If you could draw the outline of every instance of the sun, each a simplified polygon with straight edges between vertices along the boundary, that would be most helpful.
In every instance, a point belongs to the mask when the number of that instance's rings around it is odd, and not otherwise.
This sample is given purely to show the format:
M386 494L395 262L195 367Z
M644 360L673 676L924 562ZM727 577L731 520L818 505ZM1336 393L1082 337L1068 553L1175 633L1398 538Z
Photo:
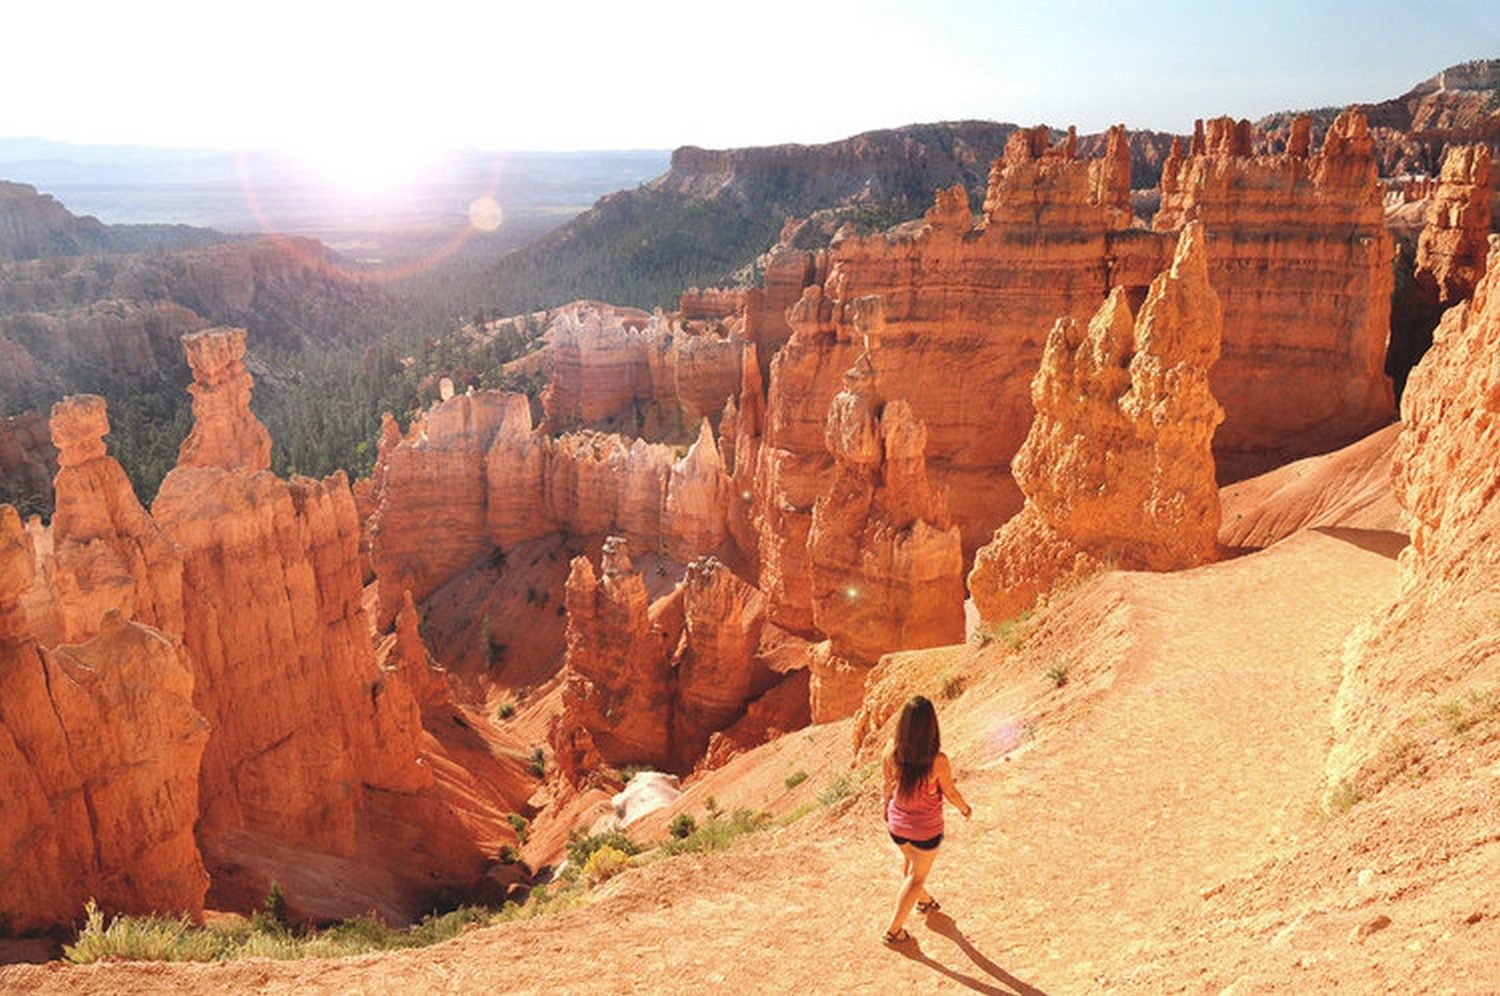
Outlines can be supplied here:
M315 139L300 145L293 153L295 160L307 171L345 195L360 199L373 199L392 194L401 188L420 180L435 166L438 156L435 151L415 142L375 141L364 139L323 141Z

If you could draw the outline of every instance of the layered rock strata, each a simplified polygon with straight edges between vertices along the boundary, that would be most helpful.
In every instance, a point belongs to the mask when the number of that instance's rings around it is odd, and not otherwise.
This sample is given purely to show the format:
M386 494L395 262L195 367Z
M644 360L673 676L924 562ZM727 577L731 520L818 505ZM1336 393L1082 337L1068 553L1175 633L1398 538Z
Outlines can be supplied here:
M415 693L398 675L377 670L363 600L358 521L350 488L341 472L321 482L299 477L285 482L266 471L265 432L248 409L250 381L241 363L243 331L213 330L184 340L194 377L195 426L178 467L168 474L152 507L153 517L182 554L184 641L198 675L194 700L214 729L201 763L199 839L212 874L215 900L236 906L256 902L274 878L295 908L311 915L347 915L373 907L396 919L413 916L439 883L458 885L479 879L482 858L429 791L433 774L419 759L424 737ZM311 870L331 866L345 869L346 886L331 890ZM401 863L384 851L395 846Z
M670 765L672 757L672 709L673 687L670 662L682 632L681 597L649 605L644 581L631 563L626 540L613 536L605 542L598 571L586 557L573 558L566 593L568 620L563 712L550 737L564 775L574 780L602 760L615 764Z
M615 429L656 438L707 416L717 415L725 398L738 391L739 357L743 342L742 307L727 309L734 301L709 300L702 291L685 297L684 311L675 317L585 305L559 310L549 330L550 348L554 354L552 376L543 397L547 430L554 433L581 427Z
M575 784L600 765L652 764L685 773L701 760L713 734L735 726L753 703L778 680L760 651L766 631L764 595L712 556L690 563L681 585L649 605L643 578L632 566L623 537L607 538L597 573L586 557L575 557L567 587L568 637L562 712L550 735L563 775ZM795 704L783 711L780 699L765 703L755 723L763 735L773 728L790 729L799 717ZM716 754L726 760L755 734L744 726Z
M441 402L416 421L400 441L383 447L377 470L371 548L380 594L379 626L384 629L393 620L405 590L420 602L469 563L554 532L583 537L621 534L643 550L661 550L682 561L713 552L726 541L729 476L708 422L701 422L698 438L678 460L670 446L596 432L570 432L554 438L533 427L526 397L495 392L475 392Z
M109 613L89 641L42 651L31 634L19 599L35 578L31 542L12 507L0 505L0 800L0 850L8 857L0 866L0 923L6 933L23 933L74 923L88 899L110 912L201 914L208 881L194 836L198 796L197 777L209 727L192 705L193 673L180 648L162 633Z
M1179 229L1196 218L1207 223L1207 271L1224 307L1223 356L1211 379L1227 418L1215 441L1221 474L1232 478L1290 457L1339 447L1387 422L1392 408L1390 386L1382 371L1389 313L1391 247L1363 118L1354 112L1341 117L1318 152L1300 138L1277 156L1249 155L1245 126L1224 120L1208 123L1188 149L1179 146L1163 165L1161 206L1151 231L1136 226L1129 215L1128 145L1122 129L1112 131L1102 159L1079 162L1069 140L1052 147L1040 130L1016 132L992 171L983 219L976 228L962 190L940 192L924 223L875 236L835 238L825 281L807 290L789 315L793 334L774 359L757 478L762 587L772 596L771 619L800 631L814 632L804 555L813 504L827 490L835 468L822 442L824 417L846 371L869 345L875 370L889 396L905 398L927 431L927 472L948 491L951 513L970 552L1022 506L1009 466L1031 423L1030 385L1050 326L1059 316L1085 322L1112 289L1120 289L1131 308L1139 306L1153 277L1169 262ZM886 302L880 323L867 321L861 301L876 295Z
M845 387L830 403L824 440L836 466L831 487L814 503L807 548L814 627L829 638L829 652L839 660L821 661L812 673L813 719L822 722L838 718L849 697L823 687L826 679L842 685L861 683L858 672L873 667L884 652L962 642L963 636L963 559L960 533L949 517L944 493L930 485L925 468L926 431L905 400L882 397L871 355L866 352L844 377ZM867 308L878 314L881 302L877 299L865 302Z
M1415 270L1416 282L1429 291L1436 305L1443 310L1471 296L1484 270L1491 215L1491 193L1492 153L1487 145L1452 146L1444 160L1436 189L1427 207L1426 224L1419 238Z
M1223 414L1209 387L1209 371L1219 355L1222 310L1210 282L1203 226L1196 221L1184 228L1170 269L1154 281L1137 319L1132 314L1123 289L1116 288L1088 324L1064 317L1052 328L1032 390L1037 415L1012 467L1027 501L978 554L968 585L983 620L994 622L1014 617L1061 580L1108 566L1139 570L1171 571L1214 559L1220 512L1211 443Z

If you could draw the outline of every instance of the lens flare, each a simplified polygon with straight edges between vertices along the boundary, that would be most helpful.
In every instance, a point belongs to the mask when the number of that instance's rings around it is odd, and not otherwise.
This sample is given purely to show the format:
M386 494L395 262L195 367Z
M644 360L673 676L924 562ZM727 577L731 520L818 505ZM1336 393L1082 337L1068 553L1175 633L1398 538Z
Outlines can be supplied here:
M1024 725L1012 717L1007 717L996 724L990 732L989 738L991 746L999 753L1004 754L1014 750L1019 747L1024 737Z
M487 195L475 199L469 204L468 215L471 226L479 232L493 232L501 226L503 216L501 207L495 199Z

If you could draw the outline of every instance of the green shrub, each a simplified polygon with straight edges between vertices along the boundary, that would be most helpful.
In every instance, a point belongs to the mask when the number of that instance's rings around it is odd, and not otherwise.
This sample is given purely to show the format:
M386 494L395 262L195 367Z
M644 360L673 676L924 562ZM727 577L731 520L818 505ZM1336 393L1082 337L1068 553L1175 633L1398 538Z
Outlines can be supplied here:
M1069 666L1060 662L1052 665L1045 673L1046 677L1052 682L1054 686L1060 688L1066 685L1069 680Z
M544 749L538 746L533 749L528 766L530 773L537 778L544 778L546 770Z
M799 770L785 778L784 785L787 790L791 790L804 781L810 776L803 770Z
M525 843L527 839L529 830L529 821L519 813L512 812L507 815L507 821L515 831L520 842Z
M672 837L679 840L687 837L697 830L697 825L692 816L686 813L679 813L671 821L668 829Z
M516 706L514 702L508 700L500 705L498 709L498 717L503 720L513 717L516 711Z

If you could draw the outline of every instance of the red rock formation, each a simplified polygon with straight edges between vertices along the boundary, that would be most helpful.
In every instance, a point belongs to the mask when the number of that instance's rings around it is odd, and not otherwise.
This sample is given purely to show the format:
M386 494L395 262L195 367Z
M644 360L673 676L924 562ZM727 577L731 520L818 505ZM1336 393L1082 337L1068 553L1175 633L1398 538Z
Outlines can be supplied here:
M726 728L711 735L696 770L705 771L719 768L739 754L786 734L806 727L811 721L808 669L802 668L788 674L763 695L750 704L742 717Z
M420 617L410 594L406 592L395 622L395 641L387 664L411 692L420 706L426 707L438 704L447 698L448 692L443 673L432 658L422 638L419 627Z
M534 432L528 399L523 395L506 395L500 402L502 410L494 436L485 454L487 490L486 524L490 539L504 550L546 535L554 529L545 501L544 484L548 453L545 439Z
M699 436L684 457L672 466L663 511L663 545L669 556L682 561L711 553L723 543L727 536L726 515L728 511L730 481L708 420L701 421Z
M1233 477L1346 444L1389 422L1393 406L1391 387L1383 372L1390 316L1392 242L1385 228L1371 142L1363 115L1351 110L1338 117L1317 153L1304 155L1299 141L1280 156L1250 156L1247 124L1223 118L1208 122L1203 151L1171 155L1163 167L1161 208L1152 222L1156 232L1172 232L1194 219L1203 221L1208 237L1209 277L1222 302L1224 322L1223 354L1212 375L1213 392L1227 412L1215 441L1215 452Z
M1415 763L1441 756L1431 720L1448 702L1461 713L1500 684L1500 637L1491 621L1500 616L1500 542L1500 504L1494 500L1500 462L1496 431L1500 424L1500 238L1491 237L1486 270L1470 301L1448 309L1434 334L1432 347L1413 371L1402 401L1402 429L1395 456L1394 479L1397 496L1411 517L1411 543L1401 554L1398 599L1345 649L1345 674L1335 707L1336 742L1328 763L1331 787L1349 779L1366 796L1392 776L1390 744L1408 745Z
M374 908L394 919L409 918L424 908L437 885L475 882L483 872L482 857L433 792L431 771L418 761L423 739L418 703L404 682L377 669L363 604L360 530L351 492L342 472L321 482L299 477L285 482L264 471L263 431L247 408L249 380L235 357L244 333L234 330L203 334L186 342L195 375L195 410L234 432L194 427L201 446L165 478L151 512L183 557L184 642L197 672L194 702L213 724L200 775L199 841L213 876L214 901L241 907L259 902L270 880L279 881L292 907L308 915L341 916ZM214 455L209 465L194 465L206 451Z
M607 538L598 574L585 557L574 558L567 588L568 630L562 714L549 735L564 776L575 784L600 765L650 764L681 772L690 771L703 755L711 737L743 720L748 705L763 695L778 679L761 646L767 631L764 595L712 556L693 561L679 587L648 606L644 581L631 563L622 537ZM773 726L789 730L801 713L778 698L770 701L719 750L724 758Z
M674 464L671 446L591 431L572 432L553 438L533 429L525 396L476 391L438 403L393 443L383 443L377 468L370 543L380 596L379 627L389 627L406 589L419 601L480 558L556 532L587 538L619 533L644 550L664 550L682 561L714 551L726 540L729 480L711 429L702 421L697 442Z
M1484 269L1491 204L1491 154L1489 146L1479 145L1451 146L1443 163L1438 185L1427 209L1427 221L1418 241L1415 275L1418 285L1428 292L1439 309L1444 309L1471 295Z
M172 912L201 916L207 877L192 833L197 814L197 774L208 728L192 706L193 674L179 648L161 633L111 614L101 623L99 635L87 642L42 652L30 635L19 600L34 578L31 545L13 508L0 505L0 800L0 852L8 856L0 868L0 923L6 933L46 929L75 921L87 899L94 898L104 910L135 913Z
M51 444L46 415L39 411L29 411L10 417L0 418L0 498L29 513L53 507L52 479L56 473L56 450ZM3 348L0 343L0 367L7 366Z
M1089 325L1063 318L1053 328L1031 391L1038 413L1012 467L1027 503L978 555L968 584L981 617L991 622L1013 617L1062 579L1105 566L1162 571L1197 565L1214 558L1220 513L1210 441L1224 414L1209 389L1208 374L1219 353L1222 314L1209 278L1203 227L1194 221L1183 231L1171 268L1154 281L1138 319L1133 318L1122 288L1114 290Z
M1390 247L1363 120L1353 113L1341 119L1319 153L1303 155L1301 140L1282 156L1248 156L1243 125L1221 122L1205 128L1196 153L1179 150L1163 165L1162 204L1153 232L1129 226L1126 137L1116 130L1100 161L1072 159L1068 143L1050 149L1041 131L1018 132L992 171L983 227L973 228L961 190L942 193L922 225L875 236L835 238L827 278L807 291L789 316L794 333L775 358L756 488L761 522L762 587L772 596L772 619L803 632L814 632L803 550L813 503L827 489L833 468L822 446L823 419L843 373L870 341L876 371L889 396L906 398L928 434L928 473L947 493L967 551L975 549L1022 504L1008 469L1030 423L1029 385L1048 329L1059 316L1085 321L1112 288L1123 288L1133 307L1170 256L1176 229L1196 217L1207 222L1210 277L1224 307L1224 354L1212 381L1228 415L1215 447L1228 476L1349 442L1384 424L1391 409L1390 386L1382 371L1389 313ZM875 295L886 300L882 324L864 321L861 300Z
M212 329L182 337L195 379L189 390L193 397L194 427L179 450L179 467L216 467L227 470L264 470L270 466L271 439L265 428L250 412L251 378L244 368L245 342L243 330Z
M676 664L676 680L672 714L673 750L679 767L688 768L701 756L712 733L727 728L740 719L749 703L765 691L771 680L770 670L756 658L766 618L763 593L736 576L730 569L713 557L704 557L689 564L681 591L685 636Z
M46 579L55 603L61 642L78 642L98 634L101 622L111 610L179 638L183 631L181 560L139 502L123 470L115 460L106 455L103 437L109 430L105 399L93 395L72 396L52 406L51 433L59 454L60 469L56 479L56 505L52 525L53 556L46 563Z
M605 542L600 569L596 572L586 557L574 557L566 591L568 617L566 679L563 695L563 712L549 736L566 774L598 758L615 765L632 764L669 765L672 757L672 679L669 663L681 632L681 597L648 606L644 582L630 561L627 541L613 536Z
M559 310L549 330L550 348L554 355L552 375L543 397L547 430L552 433L583 427L615 429L659 439L704 417L717 414L726 399L738 390L742 319L737 312L729 322L718 316L696 317L727 305L722 299L709 308L701 292L686 299L691 312L670 318L621 309L582 304Z
M949 518L944 495L928 483L925 458L926 432L905 400L885 400L876 381L872 357L866 352L845 376L845 388L830 402L825 442L835 461L836 473L828 492L815 501L808 540L813 617L816 628L831 638L831 652L853 668L871 668L885 652L962 642L964 630L963 559L959 532ZM843 675L845 667L828 662L813 672L814 693L820 702L819 721L831 720L830 705L841 698L819 687L826 676ZM879 300L867 302L872 312L879 313Z
M378 508L370 523L371 559L378 579L379 605L377 624L382 631L390 626L408 589L417 600L424 599L442 583L493 549L488 519L485 455L499 426L514 415L514 406L507 407L506 396L494 391L459 395L435 405L415 421L399 444L382 446L381 471L375 498Z

